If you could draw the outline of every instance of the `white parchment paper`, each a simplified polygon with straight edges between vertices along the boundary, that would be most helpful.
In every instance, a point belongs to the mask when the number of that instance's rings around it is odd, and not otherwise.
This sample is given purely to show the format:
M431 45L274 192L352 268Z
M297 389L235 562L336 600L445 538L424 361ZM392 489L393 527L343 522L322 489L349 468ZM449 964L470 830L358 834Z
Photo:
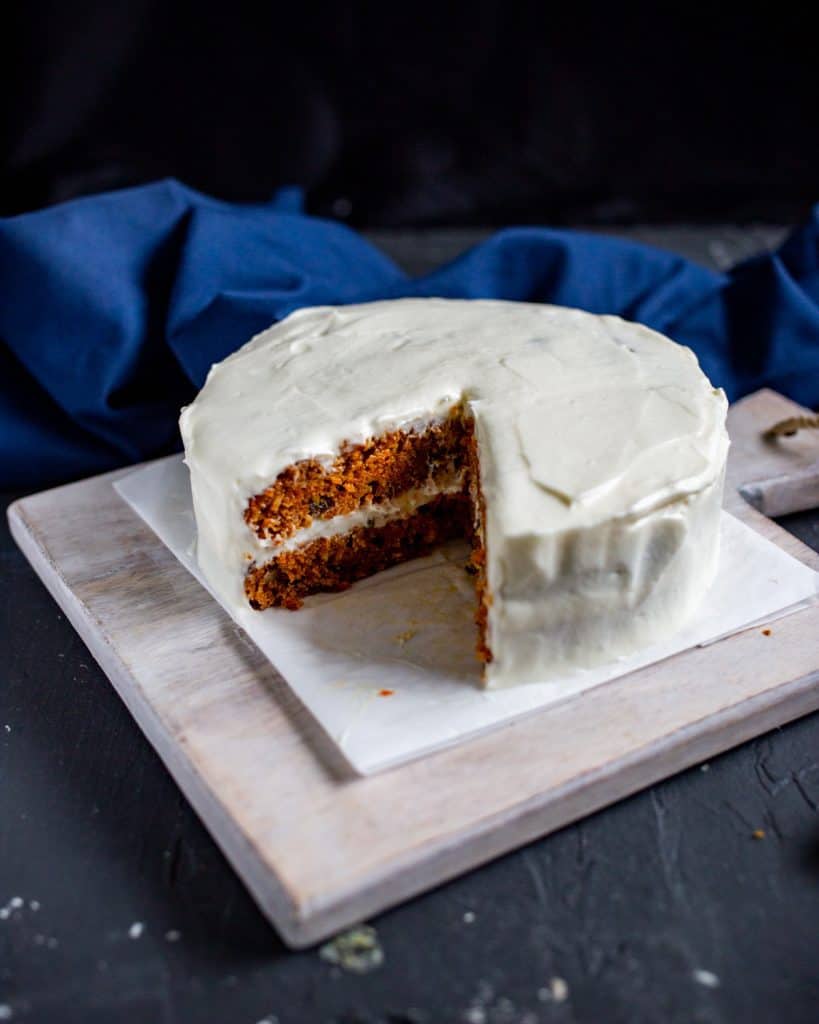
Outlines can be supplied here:
M312 597L298 613L281 610L229 612L278 670L359 774L369 774L455 742L687 649L772 619L817 598L817 574L728 514L723 512L721 561L717 578L695 621L666 642L594 670L579 671L560 680L493 691L479 689L479 667L474 655L474 588L463 567L467 552L465 544L451 544L432 555L379 574L342 593ZM195 528L187 470L180 455L139 469L113 484L119 493L207 590L195 559Z

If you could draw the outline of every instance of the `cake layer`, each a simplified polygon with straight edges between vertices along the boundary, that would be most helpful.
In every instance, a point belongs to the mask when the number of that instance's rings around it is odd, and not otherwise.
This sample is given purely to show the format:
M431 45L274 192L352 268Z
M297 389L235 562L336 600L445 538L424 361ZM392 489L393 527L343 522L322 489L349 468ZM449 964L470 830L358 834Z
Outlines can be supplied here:
M454 408L441 420L410 430L401 429L368 439L362 444L342 444L340 453L331 460L303 459L283 469L272 484L250 499L244 513L245 521L259 538L276 542L288 538L317 519L329 519L349 514L355 510L387 502L440 476L451 476L460 466L464 440L465 422L459 408Z
M465 493L467 486L465 470L458 468L453 468L427 478L420 486L414 487L390 499L376 503L361 505L350 513L337 515L330 518L316 518L309 524L279 541L257 541L255 561L266 558L273 554L295 549L320 538L331 538L359 527L373 528L382 526L392 519L405 518L438 496Z
M294 610L301 606L305 597L318 593L344 590L357 581L412 558L426 555L443 542L469 534L472 514L471 501L462 493L441 494L407 515L390 518L379 525L353 527L346 532L319 538L280 553L266 563L254 567L246 574L244 586L247 599L254 608L282 607Z

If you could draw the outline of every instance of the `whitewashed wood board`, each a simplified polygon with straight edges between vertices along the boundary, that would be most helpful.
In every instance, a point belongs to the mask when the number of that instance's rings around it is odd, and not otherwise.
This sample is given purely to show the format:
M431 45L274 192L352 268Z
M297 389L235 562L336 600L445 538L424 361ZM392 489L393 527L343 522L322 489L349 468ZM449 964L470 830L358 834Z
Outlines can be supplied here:
M288 943L301 947L749 738L819 707L819 606L814 605L775 622L767 635L755 627L704 648L690 650L460 745L366 779L352 776L307 712L257 649L112 489L113 473L20 500L8 512L13 534L260 905ZM767 391L733 405L728 421L733 441L726 508L796 557L818 569L818 556L745 502L737 490L763 487L769 507L775 493L764 482L774 478L784 481L795 508L815 486L809 444L802 438L763 442L760 433L776 419L795 414L800 408Z
M261 614L247 607L222 606L278 671L358 775L368 775L464 741L477 733L493 729L693 647L705 645L757 623L768 622L817 597L818 574L727 512L722 514L718 575L689 623L663 641L595 668L569 673L547 682L487 690L480 687L480 667L475 655L474 586L462 568L470 550L465 542L447 544L432 554L370 577L345 593L312 598L298 614L278 609ZM179 455L141 466L113 486L195 578L208 590L195 558L196 530L188 471Z

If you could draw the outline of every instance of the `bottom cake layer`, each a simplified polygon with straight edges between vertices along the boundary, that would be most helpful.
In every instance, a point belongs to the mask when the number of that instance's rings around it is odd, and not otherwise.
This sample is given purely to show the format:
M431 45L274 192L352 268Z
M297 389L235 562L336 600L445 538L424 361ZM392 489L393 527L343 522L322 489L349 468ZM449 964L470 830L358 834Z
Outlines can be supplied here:
M284 551L274 559L250 569L245 578L245 592L252 607L259 609L272 607L299 608L306 597L316 593L342 591L364 578L413 558L429 554L440 544L455 538L472 536L472 503L464 493L440 494L410 514L374 527L358 526L346 533L316 539L297 548Z

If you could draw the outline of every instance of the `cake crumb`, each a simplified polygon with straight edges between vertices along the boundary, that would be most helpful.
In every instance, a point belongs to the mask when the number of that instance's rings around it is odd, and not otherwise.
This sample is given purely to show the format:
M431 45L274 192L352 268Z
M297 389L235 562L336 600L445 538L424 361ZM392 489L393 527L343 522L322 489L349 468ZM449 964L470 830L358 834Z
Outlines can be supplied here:
M363 925L340 934L320 948L319 953L320 958L331 964L339 966L348 971L359 974L367 973L381 966L384 961L384 953L378 941L376 930L369 925Z
M466 924L471 924L475 922L476 918L476 914L472 911L466 911L463 915L463 922Z
M395 640L399 645L403 646L416 635L416 630L410 629L396 635Z
M41 905L39 901L35 899L31 899L29 903L29 907L31 911L35 912L39 911Z
M128 930L128 937L134 940L139 939L143 933L144 929L144 923L137 921L130 926Z
M550 981L550 988L552 996L555 1002L563 1002L568 998L569 992L569 987L565 979L558 977L553 977Z
M537 997L540 1002L548 1002L553 1001L557 1003L565 1002L568 998L569 994L569 986L565 979L555 976L550 979L548 987L543 987L537 990Z
M394 695L395 691L392 689L384 688L378 691L378 695L382 697L388 697Z
M10 1005L3 1002L0 1006L0 1021L7 1021L12 1019L13 1015L13 1011Z
M711 764L705 763L700 766L700 771L704 773L706 773L711 770L710 769L710 765Z
M9 905L12 910L21 908L24 902L22 898L18 896L14 896L10 901Z
M765 628L761 631L764 636L771 636L772 634L772 630L768 628Z
M752 838L757 840L761 840L766 837L766 833L764 829L758 828L752 832Z
M693 974L694 980L705 987L713 989L719 987L720 981L717 975L710 971L703 969L694 969Z

